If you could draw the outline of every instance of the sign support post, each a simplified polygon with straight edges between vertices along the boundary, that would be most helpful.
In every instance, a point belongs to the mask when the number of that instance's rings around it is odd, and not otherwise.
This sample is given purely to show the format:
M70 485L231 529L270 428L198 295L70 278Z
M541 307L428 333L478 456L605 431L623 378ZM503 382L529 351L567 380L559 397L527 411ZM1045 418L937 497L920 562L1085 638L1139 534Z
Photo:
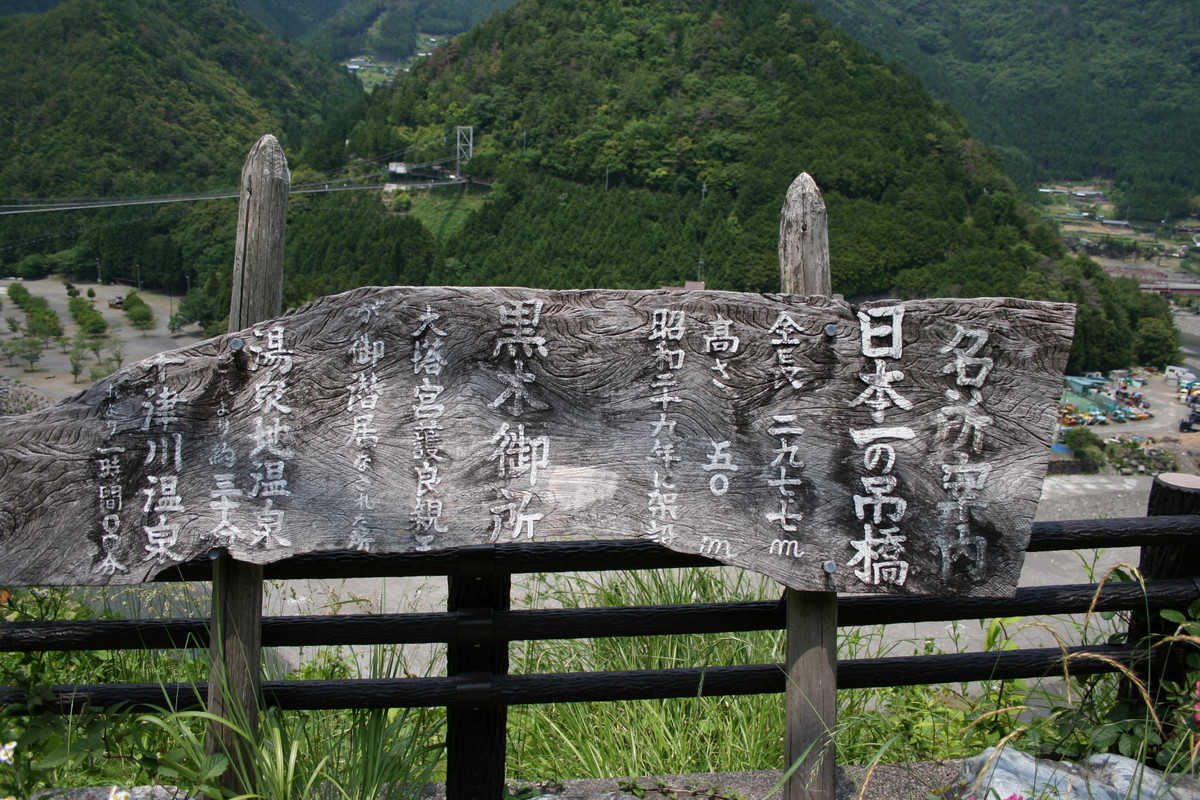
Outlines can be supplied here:
M233 333L281 314L284 242L290 175L283 149L272 134L263 136L251 150L244 165L235 248L232 295L228 330ZM235 560L228 552L221 551L215 559L212 586L211 670L209 683L208 710L216 716L245 727L251 736L255 735L261 689L261 635L263 566ZM208 751L229 754L232 765L219 781L242 794L250 789L243 784L251 765L230 727L211 722L208 733Z
M785 785L786 800L836 800L834 737L836 718L836 666L837 592L799 591L785 588L787 616L785 769L800 763ZM803 172L789 187L781 214L779 245L781 290L788 294L830 296L831 284L826 209L818 187L809 174ZM831 577L838 564L829 560L824 569Z

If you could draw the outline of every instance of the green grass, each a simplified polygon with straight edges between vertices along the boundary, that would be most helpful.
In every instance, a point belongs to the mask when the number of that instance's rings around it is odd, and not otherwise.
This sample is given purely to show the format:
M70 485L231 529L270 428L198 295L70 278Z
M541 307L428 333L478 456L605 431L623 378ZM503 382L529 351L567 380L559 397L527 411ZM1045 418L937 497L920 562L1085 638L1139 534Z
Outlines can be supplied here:
M135 715L117 712L88 712L64 717L49 711L50 687L61 684L119 683L202 683L209 677L207 650L96 651L0 653L0 684L22 688L30 700L0 708L0 747L12 742L10 758L0 758L0 796L28 797L38 789L169 784L218 799L234 795L217 785L216 776L233 769L249 792L243 798L346 800L409 800L440 769L444 715L440 710L407 710L262 711L257 736L249 736L245 719L218 719L205 712L190 711ZM48 589L0 590L0 613L6 622L115 616L107 592ZM389 677L409 672L402 648L378 647L364 660L340 648L321 648L297 670L296 677L314 680L354 677ZM204 615L204 599L179 586L122 587L119 597L122 615L138 616L142 605L181 615ZM241 771L227 753L205 754L205 728L212 723L232 729L235 743L252 753L251 766Z
M460 232L469 214L482 207L487 197L487 193L475 190L468 191L459 186L411 192L412 204L410 213L422 222L440 242Z
M1035 754L1077 757L1109 749L1167 767L1195 770L1198 739L1191 713L1192 686L1176 687L1176 712L1159 732L1144 704L1121 705L1119 675L1077 677L1067 674L1045 681L1013 680L839 691L836 742L839 764L964 759L1004 740ZM510 711L509 774L523 780L783 768L783 698L777 694L749 696L599 703L567 703L515 708ZM637 637L525 643L514 658L514 673L639 669L773 663L783 661L782 633L773 631L695 636ZM530 605L577 607L777 599L781 589L771 581L727 568L573 576L533 576L527 588ZM981 625L985 650L1015 649L1014 635L1028 626L1058 625L1063 645L1103 642L1126 628L1121 615L1092 616L1050 622L1010 618L952 625L956 641L966 625ZM934 640L898 640L877 626L840 630L838 658L847 659L937 653Z
M765 695L736 698L720 697L597 703L566 703L512 708L509 717L509 774L518 779L631 776L663 772L705 772L725 763L730 770L763 768L762 755L770 752L768 767L781 764L782 711L779 696ZM781 636L777 631L761 633L612 638L521 643L512 671L521 673L650 669L763 663L780 660ZM705 569L699 570L632 572L597 577L581 575L536 581L529 587L534 602L562 607L686 603L777 593L768 583L738 570Z

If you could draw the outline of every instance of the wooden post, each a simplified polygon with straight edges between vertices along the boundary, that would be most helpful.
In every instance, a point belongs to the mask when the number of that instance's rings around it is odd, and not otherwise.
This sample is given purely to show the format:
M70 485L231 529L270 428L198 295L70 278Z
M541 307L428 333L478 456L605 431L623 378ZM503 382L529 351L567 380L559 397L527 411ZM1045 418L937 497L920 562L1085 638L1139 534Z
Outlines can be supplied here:
M282 309L282 296L284 245L290 174L283 150L274 136L269 134L262 137L250 151L243 169L233 269L233 287L230 310L229 331L234 332L279 315Z
M789 187L781 213L778 249L782 292L803 295L828 296L832 294L826 209L818 187L808 173L801 173Z
M785 591L787 614L785 769L801 762L785 786L786 800L836 800L834 731L836 719L836 660L837 592L802 592L789 589ZM781 214L779 245L781 289L784 293L803 295L830 295L831 287L826 209L818 187L807 173L800 174L789 187ZM836 562L827 562L826 570L836 569Z
M469 546L461 550L457 570L448 578L448 610L456 614L456 635L447 652L447 674L458 681L457 695L463 702L479 704L454 707L447 709L446 755L447 759L446 800L473 800L477 798L498 798L504 795L506 749L507 707L491 703L492 676L507 675L509 663L508 642L495 640L492 625L493 612L510 609L511 575L496 571L494 544Z
M275 137L267 134L255 144L244 163L235 248L232 295L228 331L235 332L281 314L284 241L290 174L283 151ZM213 714L245 726L252 734L256 732L261 689L261 664L262 566L234 560L228 553L221 553L214 564L212 590L211 667L207 708ZM226 753L236 761L243 755L231 730L217 723L208 727L208 751ZM248 776L249 760L224 773L220 783L241 794L249 790L238 777L239 771Z
M1178 645L1153 647L1156 639L1174 634L1177 626L1159 617L1156 611L1146 615L1133 615L1130 626L1130 640L1132 644L1143 643L1145 650L1139 649L1132 665L1134 671L1145 683L1149 694L1160 714L1170 712L1170 704L1164 693L1164 683L1182 684L1186 678L1185 650ZM1182 473L1163 473L1154 479L1148 501L1147 516L1200 514L1200 477ZM1195 543L1142 547L1139 569L1146 580L1185 578L1195 579L1200 558L1200 534ZM1141 696L1127 688L1123 694L1135 705L1142 702Z

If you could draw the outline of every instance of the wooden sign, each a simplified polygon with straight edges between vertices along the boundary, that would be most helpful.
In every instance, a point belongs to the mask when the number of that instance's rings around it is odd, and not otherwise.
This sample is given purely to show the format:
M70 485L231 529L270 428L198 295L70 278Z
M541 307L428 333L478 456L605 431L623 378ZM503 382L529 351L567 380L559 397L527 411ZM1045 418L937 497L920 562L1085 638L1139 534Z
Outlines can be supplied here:
M222 548L245 562L266 563L300 553L336 550L421 551L492 542L641 538L757 571L801 590L996 595L1013 591L1040 491L1072 329L1073 306L1006 299L891 301L856 306L825 298L709 292L539 291L524 288L366 288L321 300L262 325L133 364L50 410L0 421L0 585L135 583L175 564Z

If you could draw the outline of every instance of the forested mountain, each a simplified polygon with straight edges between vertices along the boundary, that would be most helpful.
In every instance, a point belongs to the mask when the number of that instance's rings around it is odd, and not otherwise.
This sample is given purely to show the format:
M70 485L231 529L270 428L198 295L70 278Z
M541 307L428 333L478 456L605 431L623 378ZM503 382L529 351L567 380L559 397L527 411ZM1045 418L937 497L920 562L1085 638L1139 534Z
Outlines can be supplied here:
M406 60L418 51L418 33L445 36L463 32L495 11L512 5L515 0L229 0L274 32L295 39L313 51L330 59L343 60L350 56L367 55L390 61ZM66 0L0 0L0 16L25 13L41 13L62 4Z
M229 188L249 146L264 131L282 132L297 182L323 182L331 171L379 172L370 161L455 159L455 126L473 126L475 151L466 171L494 183L488 200L461 225L432 231L376 192L293 197L289 219L285 296L289 305L364 284L515 284L543 287L658 287L701 276L715 289L776 291L778 212L788 183L802 170L813 174L829 207L835 291L848 295L1010 295L1083 303L1073 370L1125 366L1133 356L1138 320L1166 314L1162 303L1127 281L1110 281L1094 263L1064 256L1054 231L1030 217L995 153L976 140L955 112L930 97L907 71L882 61L806 7L782 0L523 0L446 45L392 88L354 94L335 65L316 66L223 0L72 0L47 14L0 19L5 40L20 43L0 89L9 135L0 134L0 177L11 192L52 196L170 191L217 182ZM231 200L130 210L88 211L0 219L0 260L6 273L133 279L178 291L193 288L179 307L185 318L219 327L227 306L235 213ZM321 119L320 136L305 135Z
M0 4L0 16L7 15L30 13L40 13L50 9L65 1L63 0L3 0Z
M344 71L278 39L226 0L73 0L40 15L0 18L0 40L5 42L5 58L0 60L0 183L6 196L106 196L230 184L236 177L248 145L264 132L275 132L287 146L298 147L303 136L318 129L326 113L353 98L359 91Z
M294 38L302 35L333 15L339 10L346 0L233 0L235 4L275 32Z
M1135 285L1111 281L1094 265L1063 258L1055 232L1030 218L994 153L976 141L957 115L931 98L909 73L874 56L807 7L784 0L645 0L631 1L525 0L443 47L408 79L365 99L362 119L350 127L349 140L360 155L408 148L416 161L446 155L452 126L475 126L475 156L467 170L498 179L491 199L452 240L423 282L578 287L656 287L702 276L713 289L777 291L776 245L779 208L789 181L808 170L823 189L829 210L834 290L847 295L1003 295L1076 300L1090 305L1080 318L1085 340L1104 344L1080 348L1075 367L1113 365L1131 360L1138 318L1165 314L1162 302L1141 300Z
M7 198L132 197L149 194L175 194L198 189L235 189L248 148L265 132L277 134L289 151L298 151L305 135L318 129L330 113L362 94L358 83L340 67L285 42L225 0L72 0L40 15L0 17L0 37L6 54L0 61L0 195ZM148 285L181 290L216 261L224 261L227 244L213 238L233 236L225 221L234 205L227 202L220 224L211 219L211 209L174 205L0 216L0 258L5 274L37 275L52 270L94 279L98 269L106 280L142 276Z
M305 33L312 27L336 13L347 0L231 0L275 32L293 36ZM41 13L61 4L67 0L0 0L0 16L24 13Z
M935 95L953 104L981 138L1002 148L1012 165L1028 180L1049 177L1068 179L1115 178L1122 192L1121 214L1134 218L1154 219L1200 209L1200 76L1200 3L1157 0L1118 3L1111 0L1032 0L813 0L820 11L867 46L908 66Z
M406 59L418 52L418 33L440 36L462 33L495 11L512 5L515 0L342 0L341 9L306 32L300 41L316 52L335 59L367 54L384 60L399 61ZM253 0L262 5L267 0ZM429 49L426 42L419 49ZM240 0L245 4L252 0Z
M910 75L874 56L805 7L786 0L589 2L582 0L528 0L457 38L401 85L372 95L356 132L376 151L399 148L460 124L476 126L474 173L496 172L504 186L447 253L462 265L460 277L471 282L513 282L552 286L616 284L642 287L694 278L702 256L705 278L716 288L763 290L777 289L774 264L779 205L788 184L801 171L810 171L824 191L830 208L835 289L848 295L887 292L903 270L923 270L957 252L983 247L995 268L990 287L1015 293L1037 249L1056 246L1047 231L1036 241L996 157L976 142L957 116L931 99Z

